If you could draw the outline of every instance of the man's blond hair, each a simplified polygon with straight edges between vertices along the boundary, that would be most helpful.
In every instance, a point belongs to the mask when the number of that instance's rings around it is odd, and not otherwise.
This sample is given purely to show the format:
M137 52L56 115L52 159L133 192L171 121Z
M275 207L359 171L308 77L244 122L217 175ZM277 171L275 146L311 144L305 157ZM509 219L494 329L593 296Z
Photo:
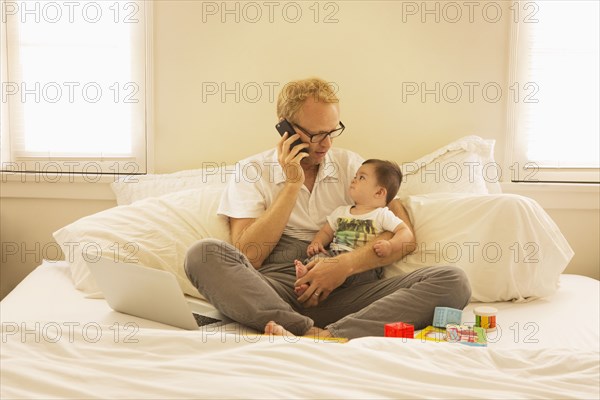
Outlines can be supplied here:
M308 79L293 81L286 84L282 89L279 94L277 102L277 114L279 118L284 118L290 121L294 121L297 116L297 114L307 98L312 97L318 102L333 103L338 103L339 100L335 93L334 88L331 84L319 78L310 78Z

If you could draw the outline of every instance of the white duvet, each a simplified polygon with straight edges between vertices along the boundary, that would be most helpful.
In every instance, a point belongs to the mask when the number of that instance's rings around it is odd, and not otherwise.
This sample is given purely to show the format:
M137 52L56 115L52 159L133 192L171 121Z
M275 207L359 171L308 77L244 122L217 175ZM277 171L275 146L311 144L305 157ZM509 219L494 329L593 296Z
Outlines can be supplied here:
M363 338L344 343L318 342L308 339L277 338L253 335L230 324L221 331L186 331L112 311L103 299L89 299L72 286L68 265L46 263L33 272L0 302L1 337L0 348L0 398L170 398L498 398L600 398L599 281L574 275L562 275L560 288L554 295L526 303L502 302L492 304L498 309L497 331L489 335L487 348L469 347L461 344L390 338ZM463 312L463 323L474 322L472 309L479 304L471 302Z
M2 398L48 398L49 393L59 398L328 398L598 398L599 354L597 350L554 348L518 348L508 349L478 348L455 344L379 338L362 338L343 344L300 339L232 334L188 332L146 329L118 333L108 328L96 342L76 332L53 343L43 339L36 342L32 331L23 338L20 333L11 329L10 335L3 331L1 391ZM46 328L45 338L57 337L51 328Z

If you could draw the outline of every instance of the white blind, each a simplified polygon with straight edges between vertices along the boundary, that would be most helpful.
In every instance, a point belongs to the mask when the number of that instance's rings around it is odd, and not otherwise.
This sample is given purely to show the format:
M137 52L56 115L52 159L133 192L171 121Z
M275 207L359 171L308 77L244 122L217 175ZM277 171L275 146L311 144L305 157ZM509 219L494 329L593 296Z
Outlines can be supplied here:
M519 2L522 14L518 24L518 35L513 44L516 56L516 72L512 86L516 110L515 123L514 157L518 167L529 166L529 176L539 180L572 181L597 181L600 149L599 132L599 3L595 1L549 1ZM521 180L528 173L519 173L516 180Z
M97 162L105 172L115 172L115 161L135 162L137 172L144 172L146 168L146 33L145 1L89 1L67 2L40 1L10 2L2 1L2 16L6 29L6 80L2 82L2 102L8 104L8 131L1 134L9 137L11 171L15 166L32 170L39 169L42 161L72 160L67 170L74 173L72 159L78 159Z

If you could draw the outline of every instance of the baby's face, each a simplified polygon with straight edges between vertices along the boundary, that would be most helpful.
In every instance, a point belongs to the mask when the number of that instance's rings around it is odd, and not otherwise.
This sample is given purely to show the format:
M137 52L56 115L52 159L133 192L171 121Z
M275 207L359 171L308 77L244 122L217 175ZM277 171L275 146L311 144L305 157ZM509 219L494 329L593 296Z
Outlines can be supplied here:
M358 205L369 205L377 207L380 207L381 199L375 196L376 194L381 188L377 181L375 173L375 166L372 164L367 164L360 167L350 185L349 193L353 201ZM385 204L385 198L384 200L384 206Z

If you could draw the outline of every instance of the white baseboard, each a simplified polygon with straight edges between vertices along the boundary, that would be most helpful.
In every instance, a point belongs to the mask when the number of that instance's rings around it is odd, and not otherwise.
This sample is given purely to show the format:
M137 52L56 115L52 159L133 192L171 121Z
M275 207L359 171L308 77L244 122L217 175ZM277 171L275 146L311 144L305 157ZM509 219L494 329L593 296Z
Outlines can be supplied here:
M600 185L596 184L574 184L552 183L501 183L502 192L521 195L534 199L546 210L556 209L591 210L600 210Z
M115 196L110 187L110 183L116 180L119 176L97 176L92 178L81 175L46 176L39 174L28 173L14 174L2 173L0 176L0 197L5 198L26 198L49 199L90 200L115 200Z

